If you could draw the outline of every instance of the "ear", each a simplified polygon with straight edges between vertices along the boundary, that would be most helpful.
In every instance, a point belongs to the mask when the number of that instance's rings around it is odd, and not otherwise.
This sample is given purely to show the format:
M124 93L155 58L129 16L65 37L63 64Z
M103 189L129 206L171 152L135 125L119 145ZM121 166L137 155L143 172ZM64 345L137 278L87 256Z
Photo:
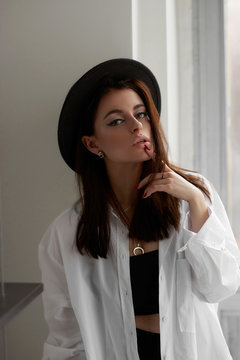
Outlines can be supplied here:
M91 152L95 154L97 154L99 152L99 148L97 144L97 140L96 140L95 136L83 136L81 139L82 142L87 149Z

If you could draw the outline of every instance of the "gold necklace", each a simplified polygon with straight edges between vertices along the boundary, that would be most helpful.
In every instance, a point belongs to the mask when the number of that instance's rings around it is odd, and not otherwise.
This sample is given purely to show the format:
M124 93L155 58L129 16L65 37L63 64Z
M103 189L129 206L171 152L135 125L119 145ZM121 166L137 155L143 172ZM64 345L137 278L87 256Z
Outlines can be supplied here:
M142 246L141 246L139 242L138 242L136 246L134 247L133 252L133 254L136 256L141 254L138 254L136 253L140 251L142 255L143 253L144 255L144 250Z
M127 212L128 210L133 208L134 206L134 204L130 204L128 207L124 208L122 208L123 212Z

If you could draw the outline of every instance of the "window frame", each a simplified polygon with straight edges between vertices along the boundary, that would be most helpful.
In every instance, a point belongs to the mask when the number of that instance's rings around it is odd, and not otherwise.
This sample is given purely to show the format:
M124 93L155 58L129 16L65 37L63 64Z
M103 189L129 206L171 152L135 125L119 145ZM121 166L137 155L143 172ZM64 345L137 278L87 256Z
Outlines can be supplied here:
M219 193L222 200L226 208L228 207L228 174L227 151L227 130L226 97L225 55L224 0L203 0L199 1L193 0L193 45L194 54L193 58L194 76L194 138L195 167L213 183Z

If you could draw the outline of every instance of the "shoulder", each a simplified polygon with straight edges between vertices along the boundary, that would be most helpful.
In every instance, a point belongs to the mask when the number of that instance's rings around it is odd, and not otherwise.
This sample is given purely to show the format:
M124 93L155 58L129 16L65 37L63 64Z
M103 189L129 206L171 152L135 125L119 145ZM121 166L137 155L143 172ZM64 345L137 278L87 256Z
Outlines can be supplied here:
M63 230L64 228L73 226L78 222L81 215L82 209L82 205L80 201L77 201L70 207L66 209L62 212L54 219L50 225L50 227L51 227Z
M50 224L46 230L40 242L39 246L48 247L52 243L60 242L65 241L63 242L68 242L73 239L74 239L76 230L82 211L82 204L80 200L79 200L70 207L66 209L57 216Z

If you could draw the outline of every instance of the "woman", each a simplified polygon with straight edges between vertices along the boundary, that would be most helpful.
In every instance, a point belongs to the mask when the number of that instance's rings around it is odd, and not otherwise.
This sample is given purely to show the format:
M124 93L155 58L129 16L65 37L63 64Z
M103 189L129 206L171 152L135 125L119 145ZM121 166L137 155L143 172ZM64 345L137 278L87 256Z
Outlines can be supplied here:
M239 253L222 203L213 187L203 176L179 168L168 162L167 143L159 119L161 104L160 91L156 80L151 71L139 62L128 59L115 59L100 64L89 71L72 87L65 100L59 121L58 138L61 154L68 165L76 172L80 191L79 200L55 219L43 237L39 247L39 259L43 277L44 289L43 299L46 319L49 327L49 336L44 346L43 359L134 360L156 359L169 360L224 360L231 359L217 316L217 303L236 292L240 284Z

